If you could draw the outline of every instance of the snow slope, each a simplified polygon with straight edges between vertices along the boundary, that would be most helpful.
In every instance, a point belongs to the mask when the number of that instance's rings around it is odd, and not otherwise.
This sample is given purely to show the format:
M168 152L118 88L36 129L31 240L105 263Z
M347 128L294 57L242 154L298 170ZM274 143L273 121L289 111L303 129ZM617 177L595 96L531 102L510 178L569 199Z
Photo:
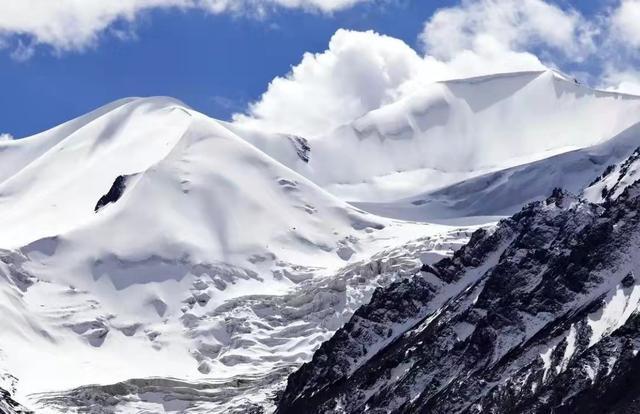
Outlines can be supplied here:
M434 83L397 102L381 107L350 123L319 137L306 137L311 148L308 163L301 162L277 145L281 137L271 137L232 125L226 126L340 198L356 202L390 202L441 189L474 177L543 159L573 150L592 146L610 139L640 121L640 97L594 90L552 70L547 71L500 74L475 78Z
M640 146L640 122L630 127L616 136L599 144L566 152L540 160L488 173L433 191L391 202L353 203L358 207L375 214L407 220L432 221L448 222L453 219L460 222L460 217L467 217L467 222L483 221L486 216L503 216L515 213L524 204L542 199L556 187L562 188L575 193L579 193L606 170L617 164L617 173L620 168L619 164ZM602 185L589 190L595 194L602 191ZM601 197L595 196L589 199L594 202L602 202ZM610 178L614 178L618 175L612 174Z
M263 375L303 361L370 295L374 287L402 276L398 269L349 271L348 264L372 260L374 254L421 238L419 250L433 259L447 254L468 236L444 226L396 222L362 212L341 201L231 132L219 123L167 97L120 101L52 130L27 139L2 143L2 156L9 160L0 183L0 276L2 367L19 379L15 396L42 409L66 411L64 407L39 403L48 399L41 394L92 384L107 384L139 378L179 378L184 381L230 381L240 375ZM415 268L423 263L414 259L406 265ZM291 143L288 151L297 156L297 147Z
M69 132L70 128L59 128L36 137L3 143L12 166L21 165L0 184L1 227L0 248L15 248L52 236L65 235L64 240L40 241L47 245L83 240L85 251L118 253L123 249L133 256L139 251L150 250L160 255L178 245L206 252L229 263L241 262L253 253L272 252L278 255L288 254L288 246L308 245L315 256L318 246L324 251L332 250L339 238L334 232L346 237L349 232L383 228L386 221L373 218L348 206L232 134L216 122L170 99L156 98L121 102L105 114L103 109L82 119L82 126ZM126 177L126 188L121 199L95 212L97 201L109 191L118 176ZM249 218L252 223L252 233L243 232ZM109 234L98 234L99 228L107 229Z

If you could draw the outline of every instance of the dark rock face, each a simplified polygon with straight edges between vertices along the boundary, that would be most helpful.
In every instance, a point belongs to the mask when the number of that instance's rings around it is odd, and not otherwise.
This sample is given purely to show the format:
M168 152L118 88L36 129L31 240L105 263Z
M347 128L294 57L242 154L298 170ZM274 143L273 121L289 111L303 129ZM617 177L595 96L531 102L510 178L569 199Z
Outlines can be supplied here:
M287 137L291 143L294 147L299 158L306 163L308 163L310 159L311 148L308 142L305 138L297 136L291 135Z
M107 193L100 198L97 203L94 209L94 212L98 212L100 209L110 203L117 202L123 194L126 187L126 183L128 176L120 175L115 180L112 186Z
M1 388L0 389L0 414L27 414L33 412L26 409L14 400L9 392Z
M619 197L601 205L589 203L556 189L548 200L529 204L511 218L501 221L494 231L480 230L453 257L422 268L419 275L376 291L370 303L360 308L348 323L317 351L312 360L290 376L278 405L278 413L481 413L625 413L640 412L640 342L640 283L634 275L640 267L640 212L639 182L629 185Z
M634 151L626 160L618 165L611 165L607 167L603 173L590 184L587 188L592 187L600 188L600 194L603 204L607 205L617 198L617 194L625 190L631 184L637 180L637 174L640 167L640 146L634 150Z

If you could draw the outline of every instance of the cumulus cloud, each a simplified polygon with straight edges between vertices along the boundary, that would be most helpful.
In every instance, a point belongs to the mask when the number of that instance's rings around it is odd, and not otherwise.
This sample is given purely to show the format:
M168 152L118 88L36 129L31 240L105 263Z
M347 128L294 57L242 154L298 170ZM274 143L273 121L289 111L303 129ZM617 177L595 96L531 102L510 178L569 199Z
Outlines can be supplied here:
M441 59L452 59L461 51L469 50L481 53L487 44L499 45L503 50L524 51L539 47L552 49L560 53L569 55L572 59L580 59L592 52L594 48L593 38L598 32L597 27L585 19L576 10L564 10L552 4L539 0L464 0L460 6L438 10L425 25L421 38L428 53Z
M640 25L640 0L621 0L602 21L608 29L607 34L603 37L597 57L601 59L600 87L610 90L640 95L640 70L636 69L640 66Z
M82 1L70 0L23 0L19 1L7 0L0 0L0 32L5 38L16 35L24 36L32 44L47 44L60 51L76 50L84 48L94 43L100 34L117 20L132 21L142 10L160 7L185 7L189 5L187 0L136 0L128 1L106 0L86 0Z
M443 9L435 13L425 26L420 38L426 54L435 56L451 63L466 55L477 61L480 57L488 66L506 68L516 62L533 67L537 58L544 66L560 69L568 65L575 73L581 73L600 88L635 94L640 93L640 72L636 69L640 61L640 0L617 0L604 4L600 10L588 18L571 8L562 8L548 0L463 0L459 6Z
M21 57L27 57L26 45L32 48L40 44L49 45L59 52L85 49L96 44L97 40L117 22L132 23L143 11L163 8L196 9L215 14L226 13L245 14L255 16L262 16L278 8L295 8L311 11L329 13L347 8L359 3L372 0L80 0L0 0L0 46L7 45L9 38L20 37Z
M311 11L320 11L325 13L329 13L351 7L357 4L369 0L201 0L202 4L215 12L222 12L232 10L237 12L248 11L266 12L272 10L277 7L282 7L292 9L296 8Z
M640 0L623 0L611 15L610 24L613 33L622 44L628 47L636 48L640 48Z
M521 6L519 1L501 0L502 1L466 2L458 7L439 10L426 24L424 32L419 37L427 54L422 55L401 40L371 32L340 30L333 36L326 51L318 54L306 54L300 63L286 76L274 79L260 99L250 105L246 113L233 116L235 122L267 130L289 132L307 136L315 136L355 119L369 111L411 93L422 85L440 80L511 71L542 70L545 66L536 55L516 47L519 41L516 26L521 26L529 14L542 14L549 10L538 10L541 0L526 0L529 6ZM566 26L561 29L549 29L553 34L553 46L565 46L581 35L582 31L577 28L580 20L575 13L552 8L555 15L547 25ZM530 18L531 31L543 21L543 17ZM531 38L545 38L542 34L530 34ZM505 15L511 18L510 22L504 22Z
M0 133L0 142L5 141L9 141L14 139L14 138L11 134L7 133Z
M597 86L627 93L640 93L640 74L637 70L640 46L640 0L617 0L594 16L587 18L564 2L562 7L550 0L462 0L456 6L438 9L425 24L415 49L400 40L372 32L338 31L332 38L326 51L315 54L305 54L300 63L292 68L291 72L272 81L264 94L241 114L234 115L233 121L264 129L314 136L350 121L373 109L406 95L423 85L439 80L502 72L571 67L574 72L582 71L600 80ZM0 48L12 47L12 57L18 60L29 60L36 45L49 45L58 51L81 50L96 44L105 31L117 37L130 35L127 23L133 23L143 11L161 8L196 9L215 14L228 13L263 17L280 8L295 8L312 12L329 13L367 2L373 3L386 0L49 0L0 0Z
M326 51L316 54L306 53L302 60L287 76L274 79L261 99L250 106L248 115L235 115L234 121L270 130L285 128L289 131L304 135L312 135L325 129L334 127L396 98L405 83L422 75L424 61L412 48L400 40L370 32L357 32L339 29L332 38Z
M608 66L603 73L600 88L612 91L637 95L640 95L640 70L632 68L620 69L613 66Z
M286 132L307 136L315 136L353 120L372 110L409 94L424 85L440 80L473 76L491 73L527 70L542 70L546 68L534 54L514 52L490 38L480 38L477 43L482 45L481 52L462 50L449 60L441 60L430 55L422 56L401 40L370 31L360 32L341 29L337 31L331 39L327 50L316 54L306 53L300 63L285 76L275 78L259 100L251 104L245 114L236 114L232 117L235 122L264 130Z
M584 70L601 78L600 87L627 93L640 93L640 72L634 70L628 55L622 53L617 49L634 45L620 46L623 37L640 45L640 0L623 0L611 9L603 9L598 15L588 18L571 8L563 8L546 0L463 0L457 6L440 9L426 22L418 40L422 55L400 40L371 32L338 31L332 38L326 51L318 54L308 54L285 76L275 78L260 99L249 105L246 113L234 115L234 121L267 130L295 133L308 136L315 136L355 119L371 110L408 94L425 84L440 80L514 71L541 70L549 67L559 69L568 63L578 72L581 64L589 67Z

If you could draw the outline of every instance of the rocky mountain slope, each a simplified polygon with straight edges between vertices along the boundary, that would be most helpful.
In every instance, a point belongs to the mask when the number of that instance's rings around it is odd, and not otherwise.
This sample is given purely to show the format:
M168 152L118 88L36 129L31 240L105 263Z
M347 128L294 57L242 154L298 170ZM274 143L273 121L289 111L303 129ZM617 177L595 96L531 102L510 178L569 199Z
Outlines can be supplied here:
M640 258L637 253L640 246L640 182L634 178L640 168L637 151L620 165L610 167L585 191L585 195L601 194L605 202L596 204L558 189L547 200L530 204L510 218L502 220L493 231L477 230L468 244L450 258L422 268L416 276L376 290L370 303L357 310L351 320L315 353L312 361L290 376L277 410L279 414L301 412L316 413L403 412L464 413L635 412L640 396L637 378L640 344Z

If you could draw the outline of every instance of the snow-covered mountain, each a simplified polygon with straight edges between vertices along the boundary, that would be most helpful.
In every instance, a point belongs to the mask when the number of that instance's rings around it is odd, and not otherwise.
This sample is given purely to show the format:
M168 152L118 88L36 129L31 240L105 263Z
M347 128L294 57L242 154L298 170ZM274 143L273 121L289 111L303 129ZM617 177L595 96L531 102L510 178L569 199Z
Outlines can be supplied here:
M585 192L589 194L601 193L607 201L597 205L557 189L546 201L531 203L509 219L502 220L493 231L477 230L467 246L432 266L425 265L416 276L375 291L371 302L357 310L351 320L315 353L313 360L291 376L279 404L278 413L359 413L363 412L504 413L578 412L583 413L636 412L640 396L636 374L640 341L640 284L637 279L640 226L637 213L640 206L640 181L633 178L639 168L637 151L627 161L609 170Z
M333 383L319 384L318 375L331 381L355 354L344 350L345 361L340 360L343 346L367 351L355 358L368 370L380 349L395 355L395 348L388 344L418 319L430 315L451 329L450 312L440 318L433 311L444 310L453 296L467 297L495 262L485 262L490 251L505 252L516 233L528 238L532 227L558 238L558 251L572 248L582 225L593 224L636 175L634 150L640 145L640 98L592 90L554 71L508 74L438 83L319 137L267 133L210 118L171 98L134 98L118 101L39 135L0 143L0 330L0 404L18 402L39 412L242 412L273 409L273 393L283 388L286 377L319 350L312 364L293 376L279 409L318 408L339 400ZM527 207L533 218L511 219L492 229L496 220L521 208L524 203L545 198L556 186L565 188L593 202L543 202ZM358 331L347 346L339 342L363 313L375 312L383 323L402 319L404 324ZM398 314L378 302L400 286L409 286L414 303L397 301ZM468 276L441 277L445 264ZM340 352L318 365L316 360L335 345ZM505 234L504 245L489 245L495 234ZM454 255L477 229L469 244ZM325 385L328 393L313 397Z
M474 217L481 222L483 217L512 214L528 202L538 201L555 188L559 187L578 194L607 168L623 161L639 145L640 124L635 124L616 136L601 143L583 148L569 151L543 159L488 173L444 187L444 188L415 195L409 198L388 202L353 203L354 205L373 213L407 220L430 221L444 221L464 217Z
M108 384L137 378L170 377L190 381L230 381L241 375L261 375L304 361L326 336L337 329L378 284L398 278L401 266L420 267L419 258L393 266L394 247L421 238L414 251L445 254L467 237L445 226L398 222L377 217L353 208L248 143L217 122L170 98L122 100L57 128L30 138L0 143L1 155L6 161L0 188L0 234L3 318L0 345L2 366L18 379L17 396L32 401L34 393L59 391L89 384ZM380 270L372 255L390 249ZM288 149L297 156L295 141Z
M305 138L310 148L308 163L302 163L279 152L275 143L284 141L278 137L258 135L233 127L242 136L340 198L374 208L374 203L388 203L437 191L443 192L463 181L493 173L505 175L513 167L522 166L560 154L601 144L640 122L640 97L594 90L552 70L544 71L503 74L435 83L406 98L373 111L354 121L322 136ZM555 186L551 183L545 188L539 188L535 195L543 199ZM515 212L527 199L512 195L514 202L511 213ZM439 215L428 211L421 219ZM459 215L467 212L453 211L449 215ZM584 172L583 176L591 176L592 170ZM384 214L393 215L393 211L386 209Z

